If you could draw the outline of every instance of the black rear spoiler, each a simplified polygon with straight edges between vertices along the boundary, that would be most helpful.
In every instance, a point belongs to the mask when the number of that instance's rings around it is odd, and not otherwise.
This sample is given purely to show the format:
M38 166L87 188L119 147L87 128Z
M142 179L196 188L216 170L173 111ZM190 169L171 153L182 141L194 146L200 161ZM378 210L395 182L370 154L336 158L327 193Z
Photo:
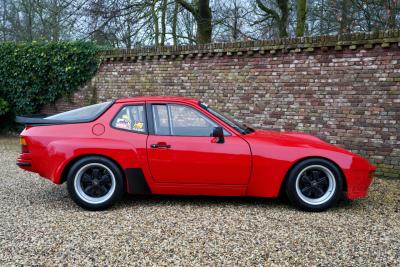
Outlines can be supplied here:
M29 116L16 116L15 122L22 124L35 126L35 125L39 126L40 125L47 125L64 124L77 123L77 121L68 121L56 120L46 119L44 118L48 116L46 115L33 115Z
M108 102L104 102L104 104L109 103L101 109L96 113L92 114L92 117L83 119L70 120L70 119L66 120L62 120L46 119L49 115L43 114L32 115L26 116L16 116L15 122L31 126L50 125L68 124L85 123L91 122L96 120L97 119L109 109L115 102L115 100L113 100Z

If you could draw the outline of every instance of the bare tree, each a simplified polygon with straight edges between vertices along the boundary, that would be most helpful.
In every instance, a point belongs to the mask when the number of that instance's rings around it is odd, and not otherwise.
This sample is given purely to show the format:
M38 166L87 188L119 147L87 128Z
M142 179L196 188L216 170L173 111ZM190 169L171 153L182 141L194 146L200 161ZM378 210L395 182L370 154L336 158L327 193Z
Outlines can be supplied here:
M93 40L104 47L126 47L159 45L200 44L215 41L220 42L295 36L337 34L342 33L395 29L400 26L400 0L394 0L246 0L0 0L0 38L4 41L54 41L74 39Z
M176 45L178 44L177 29L178 14L179 10L179 5L176 1L174 5L174 6L172 22L172 32L173 44Z
M167 20L166 22L168 0L162 0L161 9L161 42L160 40L161 45L165 45L166 38L166 34Z
M279 12L271 8L267 7L262 1L263 0L256 0L256 2L259 8L265 13L264 16L264 21L270 19L272 19L277 26L278 28L279 33L279 37L287 37L288 33L287 29L289 20L289 9L288 0L276 0L276 3L279 10Z
M297 8L297 16L296 35L299 37L304 36L306 19L307 9L307 0L298 0L296 10Z
M212 33L212 12L210 6L209 0L196 0L190 3L185 0L176 0L180 5L193 15L196 21L197 25L197 32L196 39L199 44L211 43Z
M153 21L154 31L154 35L155 45L158 46L159 44L159 21L157 12L156 7L156 3L157 5L158 0L152 0L151 7L151 13Z

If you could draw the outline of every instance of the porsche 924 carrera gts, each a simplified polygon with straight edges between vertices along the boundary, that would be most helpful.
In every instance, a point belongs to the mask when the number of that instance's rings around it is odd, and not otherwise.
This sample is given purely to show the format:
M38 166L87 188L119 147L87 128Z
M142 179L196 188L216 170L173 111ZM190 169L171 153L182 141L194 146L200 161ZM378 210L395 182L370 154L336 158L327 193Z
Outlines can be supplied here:
M314 136L302 133L257 130L242 124L195 99L176 97L138 97L101 103L46 117L17 117L16 121L26 125L20 136L21 152L16 164L24 170L35 172L57 184L66 183L71 198L81 207L92 210L101 210L109 207L121 198L125 192L133 194L158 194L275 197L284 192L295 206L307 211L322 211L334 205L341 196L352 199L366 196L373 177L375 167L359 155L327 143Z

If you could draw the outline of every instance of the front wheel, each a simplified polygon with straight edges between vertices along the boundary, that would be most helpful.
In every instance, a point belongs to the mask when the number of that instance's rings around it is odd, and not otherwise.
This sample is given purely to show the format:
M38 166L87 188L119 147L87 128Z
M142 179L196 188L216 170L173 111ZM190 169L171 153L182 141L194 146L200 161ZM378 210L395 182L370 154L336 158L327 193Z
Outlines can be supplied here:
M286 183L286 193L290 201L295 205L301 209L311 211L322 211L327 209L334 205L339 199L343 189L343 178L339 169L332 162L322 159L307 159L298 164L289 172Z
M113 162L105 158L97 156L90 156L78 160L70 169L67 182L68 190L71 197L79 206L89 210L102 210L111 206L122 197L124 189L123 186L123 178L120 170Z

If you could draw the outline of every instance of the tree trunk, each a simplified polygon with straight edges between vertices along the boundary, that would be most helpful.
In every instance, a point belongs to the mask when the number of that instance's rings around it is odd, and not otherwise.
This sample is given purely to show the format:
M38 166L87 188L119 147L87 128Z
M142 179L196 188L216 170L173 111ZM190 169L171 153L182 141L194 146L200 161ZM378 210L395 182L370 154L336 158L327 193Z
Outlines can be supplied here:
M232 37L232 38L235 42L239 37L239 31L238 27L239 21L239 7L237 5L237 1L235 0L233 4L234 4L233 17Z
M31 1L32 0L25 0L27 1L22 1L23 12L25 13L24 16L24 23L25 33L22 40L25 41L33 41L34 38L33 33L33 19L34 21L33 14L33 5Z
M177 19L179 8L179 6L177 2L175 2L173 14L172 25L172 31L173 45L177 45L178 41L177 36Z
M256 0L256 2L259 8L266 13L266 16L271 17L277 26L279 34L279 37L284 38L288 36L287 28L289 19L289 11L288 0L276 0L277 2L278 7L280 11L280 15L274 10L269 8L265 5L263 4L261 0Z
M320 32L319 33L320 35L324 35L325 34L324 27L324 18L323 20L324 14L324 0L321 0L320 7L320 11L319 24L320 22L319 29Z
M297 16L296 35L297 37L301 37L304 36L305 29L305 25L307 9L307 0L298 0L297 3Z
M341 3L341 18L339 28L340 26L339 33L345 33L350 32L350 27L349 23L350 23L348 14L349 10L350 2L346 0L342 0Z
M56 41L56 42L60 40L61 31L60 18L62 11L62 5L57 1L53 1L52 6L52 12L51 17L52 15L52 21L51 25L52 29L52 41Z
M386 8L388 16L387 23L387 27L388 29L392 29L396 28L396 14L395 10L397 2L395 0L393 1L388 1L386 4Z
M131 23L132 19L130 15L128 15L127 24L127 30L125 36L126 36L125 39L125 44L127 49L131 49L132 48L131 31Z
M199 44L211 43L212 33L212 14L211 9L209 5L209 0L200 0L196 3L198 3L198 14L196 19L197 25L197 35L196 39Z
M195 0L192 5L185 0L176 0L180 5L193 15L196 21L197 27L196 40L198 44L203 44L210 43L212 38L212 12L210 6L209 0Z
M151 12L153 20L154 28L154 36L155 46L158 46L159 44L159 30L158 15L156 9L156 5L158 1L159 0L153 0L152 4L151 5Z
M278 6L281 12L281 17L279 21L278 22L279 34L281 38L289 37L288 36L287 28L289 19L289 13L288 0L277 0Z
M166 20L167 6L168 0L163 0L161 8L162 15L161 16L161 39L160 43L161 45L165 45L166 33Z

